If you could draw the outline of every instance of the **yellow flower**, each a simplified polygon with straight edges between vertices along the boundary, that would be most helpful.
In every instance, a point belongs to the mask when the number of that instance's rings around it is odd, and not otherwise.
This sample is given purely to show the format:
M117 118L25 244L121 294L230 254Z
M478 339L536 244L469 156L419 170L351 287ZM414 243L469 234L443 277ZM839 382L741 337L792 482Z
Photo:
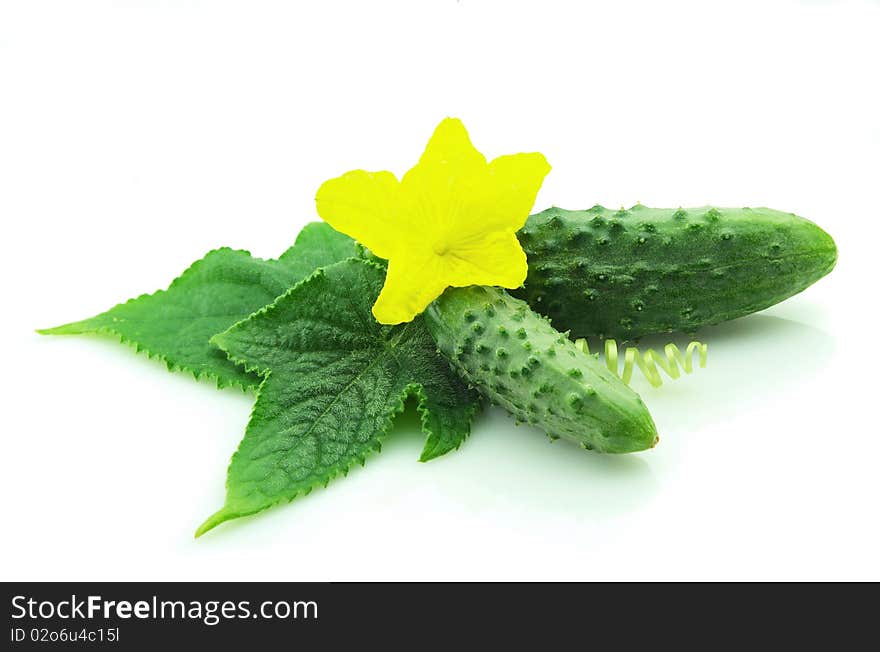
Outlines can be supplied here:
M392 172L352 171L323 183L316 196L318 214L334 228L352 237L389 262L385 284L372 310L379 323L394 324L411 321L449 286L487 285L514 288L523 284L527 271L526 257L514 233L524 225L542 182L550 167L541 153L523 153L499 157L490 162L473 147L461 120L448 118L439 124L419 161L399 182Z

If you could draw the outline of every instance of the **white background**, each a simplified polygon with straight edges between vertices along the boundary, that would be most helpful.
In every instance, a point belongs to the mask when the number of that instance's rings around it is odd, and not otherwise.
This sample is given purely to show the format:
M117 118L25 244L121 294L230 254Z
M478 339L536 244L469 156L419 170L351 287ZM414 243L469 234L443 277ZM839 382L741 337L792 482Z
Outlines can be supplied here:
M689 579L880 578L880 435L876 344L880 158L880 5L876 2L452 2L0 2L0 219L2 223L2 410L0 416L3 512L0 579ZM657 390L638 383L662 434L656 450L628 457L600 457L546 438L490 410L461 450L427 464L416 463L422 441L412 414L405 417L379 455L324 491L193 539L194 528L223 503L225 468L246 424L253 398L176 374L111 340L39 337L32 330L89 316L133 295L161 288L208 249L229 244L268 258L281 252L314 214L313 195L321 181L355 167L403 172L415 162L435 124L447 114L463 118L477 147L489 155L541 150L553 165L535 208L609 206L765 205L811 217L834 236L841 252L837 270L806 292L763 313L699 333L710 346L709 367Z

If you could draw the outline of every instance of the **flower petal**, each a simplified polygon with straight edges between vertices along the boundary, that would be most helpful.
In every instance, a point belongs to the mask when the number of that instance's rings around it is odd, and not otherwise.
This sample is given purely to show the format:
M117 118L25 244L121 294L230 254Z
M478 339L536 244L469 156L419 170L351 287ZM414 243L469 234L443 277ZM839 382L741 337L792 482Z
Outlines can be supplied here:
M441 294L448 284L442 277L442 263L438 257L429 254L416 255L409 252L403 255L399 254L389 262L388 270L383 288L372 309L373 314L381 324L396 324L411 321L435 299Z
M508 232L495 232L486 234L467 243L455 247L444 257L448 262L448 266L444 273L449 285L458 287L476 285L498 286L508 288L515 288L522 285L527 275L527 261L526 256L515 234Z
M502 224L492 221L497 227L518 230L523 226L535 202L536 196L551 167L541 153L521 153L512 155L501 156L495 159L488 165L494 182L496 194L495 212L498 221L507 220Z
M407 237L436 244L441 250L458 231L461 223L469 221L473 218L471 207L474 203L474 196L479 197L492 182L485 157L473 147L465 129L460 120L447 118L436 129L419 162L404 175L400 183L398 210L409 226Z
M335 229L350 236L369 248L374 254L382 258L389 258L395 249L402 229L407 228L400 224L395 208L395 197L400 183L390 171L371 172L355 170L323 183L317 192L316 201L318 214Z
M463 166L468 167L480 164L486 164L486 159L473 145L461 120L454 118L445 118L436 128L419 161L419 165L449 164L455 166Z

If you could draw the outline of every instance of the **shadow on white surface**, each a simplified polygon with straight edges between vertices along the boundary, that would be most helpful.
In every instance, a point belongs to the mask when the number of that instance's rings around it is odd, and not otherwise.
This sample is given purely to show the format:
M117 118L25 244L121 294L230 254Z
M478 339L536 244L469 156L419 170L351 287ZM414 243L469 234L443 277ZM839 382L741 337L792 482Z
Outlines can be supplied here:
M704 330L695 337L709 344L708 365L674 381L665 378L662 388L653 388L641 377L633 379L633 387L645 398L662 438L656 449L635 455L618 456L589 453L566 441L552 443L534 427L518 426L500 409L489 409L475 424L472 436L459 451L423 466L426 481L475 509L532 512L535 508L577 521L614 518L647 506L658 491L658 474L668 473L693 438L713 437L718 430L712 426L742 414L763 409L797 389L799 382L820 372L833 355L834 341L827 333L793 320L767 315L754 315ZM413 457L423 438L413 415L407 414L394 430L385 447L387 457ZM641 346L661 349L671 336L646 337ZM684 344L686 335L670 338Z
M572 525L618 518L650 505L662 484L662 476L673 471L695 439L718 436L713 425L761 408L795 390L801 380L819 373L834 353L834 340L827 333L794 320L760 314L702 330L695 338L709 344L708 365L674 381L665 378L662 388L653 388L637 373L632 386L644 397L662 437L657 449L634 455L618 456L592 454L564 441L552 442L536 428L518 425L500 409L490 408L474 423L472 434L459 450L423 465L416 462L424 440L415 411L410 404L385 442L382 453L369 458L365 469L356 466L344 481L338 480L306 497L255 516L230 522L198 544L211 546L238 539L249 540L280 528L298 531L300 521L313 522L332 504L343 513L393 511L400 501L423 501L429 512L446 502L466 511L471 519L493 518L498 513L525 518L536 510ZM209 381L196 382L182 373L168 374L161 362L134 355L134 349L102 337L44 338L43 346L64 345L67 354L88 360L95 355L118 373L170 385L178 401L187 402L216 396L222 411L236 414L248 409L254 397L232 387L217 394ZM211 445L211 468L217 467L217 486L204 490L212 502L222 498L220 468L228 461L242 433L232 428L200 434L192 449ZM639 346L659 349L671 339L682 345L690 338L681 335L644 338Z
M456 499L466 502L474 509L494 510L498 508L526 513L539 509L545 512L551 511L576 518L602 518L628 511L642 504L654 491L655 481L650 467L641 455L609 456L592 454L569 442L561 440L552 443L540 430L524 425L516 426L514 420L499 408L490 408L475 424L471 438L455 453L450 453L447 460L437 460L423 466L430 474L428 481L444 491L454 491ZM455 473L455 482L447 482L447 473Z
M661 388L651 388L643 378L636 378L632 386L642 395L654 417L661 435L660 447L671 438L685 440L693 436L711 436L713 424L784 399L787 394L796 390L799 384L815 375L828 365L834 354L835 340L830 334L795 320L764 314L756 314L702 330L693 337L709 346L707 365L674 381L665 379ZM641 345L660 349L669 338L651 337ZM688 338L676 338L680 344Z

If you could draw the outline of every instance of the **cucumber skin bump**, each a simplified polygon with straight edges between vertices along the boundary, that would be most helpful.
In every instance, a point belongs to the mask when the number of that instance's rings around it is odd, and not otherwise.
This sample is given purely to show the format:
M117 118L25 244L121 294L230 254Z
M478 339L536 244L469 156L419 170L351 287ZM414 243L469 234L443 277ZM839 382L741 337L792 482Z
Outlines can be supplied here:
M553 439L562 438L576 442L586 449L609 453L635 452L653 447L658 439L655 425L642 399L594 357L579 350L570 339L555 329L548 320L532 311L527 304L496 288L471 286L464 288L448 288L424 313L425 321L440 350L450 361L459 374L492 402L505 408L519 421L530 423L543 430Z
M832 270L838 258L834 239L814 223L790 213L764 208L698 208L658 209L637 205L631 209L615 211L599 206L580 212L551 208L531 216L517 235L527 255L530 271L523 287L511 293L528 302L533 309L549 317L556 328L577 337L597 336L629 340L646 334L679 331L689 332L764 309L800 292Z

